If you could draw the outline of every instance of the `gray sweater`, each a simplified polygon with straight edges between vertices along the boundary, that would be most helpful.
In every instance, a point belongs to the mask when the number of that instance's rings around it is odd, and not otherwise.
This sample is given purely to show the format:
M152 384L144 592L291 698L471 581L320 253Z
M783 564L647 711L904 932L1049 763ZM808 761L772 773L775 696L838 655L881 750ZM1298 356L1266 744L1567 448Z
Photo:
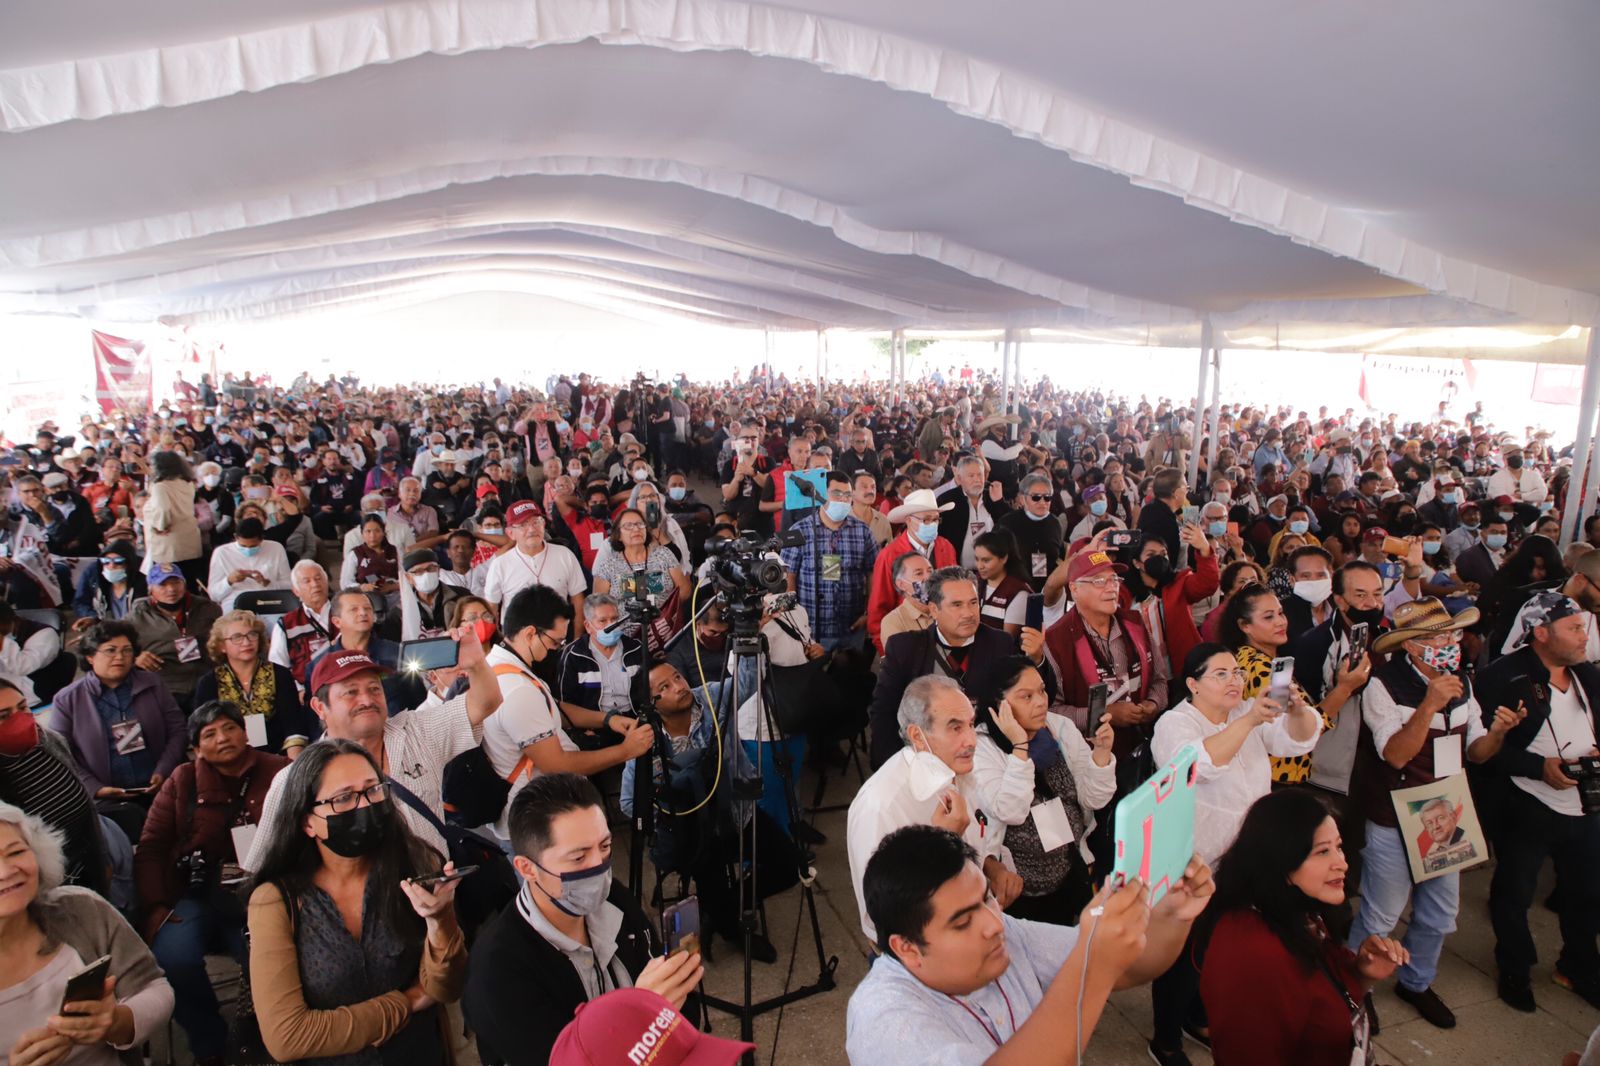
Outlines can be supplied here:
M72 947L86 963L108 953L112 958L110 973L116 978L115 995L118 1002L131 1008L135 1035L128 1049L120 1049L122 1060L130 1066L143 1062L138 1048L166 1023L172 1013L175 995L145 942L106 900L90 890L64 885L40 897L36 911L50 951L62 944Z

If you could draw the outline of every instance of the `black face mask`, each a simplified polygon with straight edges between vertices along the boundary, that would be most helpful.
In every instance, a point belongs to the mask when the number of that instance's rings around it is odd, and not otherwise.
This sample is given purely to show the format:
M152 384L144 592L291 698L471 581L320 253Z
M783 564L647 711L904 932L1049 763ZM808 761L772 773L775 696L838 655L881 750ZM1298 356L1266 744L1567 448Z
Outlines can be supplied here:
M1367 610L1346 609L1344 613L1352 626L1366 622L1369 628L1369 636L1374 637L1383 620L1384 612L1381 607Z
M590 517L597 521L605 522L609 517L610 511L608 504L598 504L591 507L589 510Z
M1141 565L1144 573L1159 584L1164 583L1172 576L1171 564L1169 559L1163 555L1155 555L1145 560Z
M51 499L58 502L68 502L71 497L71 493L67 491L60 491L51 494Z
M371 854L381 847L386 837L387 799L380 803L359 807L351 811L326 815L327 837L324 843L334 853L346 858L357 858Z
M1516 470L1520 469L1524 463L1520 456L1513 456L1506 459L1506 464L1509 469Z

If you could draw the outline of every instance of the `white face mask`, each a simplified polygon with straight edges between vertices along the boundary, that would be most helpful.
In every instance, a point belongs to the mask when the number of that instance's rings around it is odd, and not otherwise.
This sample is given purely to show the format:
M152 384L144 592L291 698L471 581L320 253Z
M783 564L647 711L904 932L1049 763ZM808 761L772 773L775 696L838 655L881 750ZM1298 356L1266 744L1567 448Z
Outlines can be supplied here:
M425 573L412 575L413 584L417 592L426 595L432 594L440 585L440 575L436 572L427 572Z
M932 800L952 784L956 776L954 771L930 751L915 750L912 754L908 785L914 798L920 802Z
M202 476L202 484L208 489L215 489L220 482L220 477L217 475L208 475Z
M1332 583L1331 578L1311 580L1300 580L1295 582L1293 586L1294 594L1298 597L1314 606L1322 604L1331 595Z

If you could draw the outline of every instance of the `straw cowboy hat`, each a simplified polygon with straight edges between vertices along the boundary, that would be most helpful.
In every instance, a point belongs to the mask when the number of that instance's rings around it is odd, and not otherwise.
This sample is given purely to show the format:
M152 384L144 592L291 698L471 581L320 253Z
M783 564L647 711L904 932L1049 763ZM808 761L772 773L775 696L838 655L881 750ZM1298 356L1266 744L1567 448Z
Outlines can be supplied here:
M956 504L951 502L940 505L934 492L928 489L919 489L908 493L903 502L888 513L888 520L893 523L904 523L909 516L933 511L946 512L952 510Z
M991 414L984 418L974 427L973 432L975 436L983 434L1000 425L1019 424L1020 420L1019 416L1006 414Z
M1398 648L1407 640L1466 629L1478 621L1481 612L1475 607L1469 607L1452 617L1439 599L1431 596L1398 606L1393 613L1393 628L1375 639L1371 650L1377 654L1385 654Z

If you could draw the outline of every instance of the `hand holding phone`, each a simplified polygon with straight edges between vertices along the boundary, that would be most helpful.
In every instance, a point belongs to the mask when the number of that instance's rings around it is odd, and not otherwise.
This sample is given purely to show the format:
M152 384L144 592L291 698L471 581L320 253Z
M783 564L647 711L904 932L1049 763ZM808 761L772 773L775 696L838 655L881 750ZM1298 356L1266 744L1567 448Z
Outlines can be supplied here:
M1106 715L1107 709L1108 686L1102 682L1094 685L1089 689L1086 736L1094 737Z
M440 872L435 874L415 877L409 879L411 883L423 887L433 888L461 880L475 872L480 868L476 865L471 865L447 872Z
M1269 697L1282 708L1287 709L1293 684L1294 659L1291 655L1274 658L1272 662L1268 693Z
M81 1011L69 1012L67 1008L68 1004L82 1004L103 999L105 995L105 982L110 973L111 957L108 953L95 960L68 979L62 998L61 1013L66 1016L83 1016L86 1012Z

